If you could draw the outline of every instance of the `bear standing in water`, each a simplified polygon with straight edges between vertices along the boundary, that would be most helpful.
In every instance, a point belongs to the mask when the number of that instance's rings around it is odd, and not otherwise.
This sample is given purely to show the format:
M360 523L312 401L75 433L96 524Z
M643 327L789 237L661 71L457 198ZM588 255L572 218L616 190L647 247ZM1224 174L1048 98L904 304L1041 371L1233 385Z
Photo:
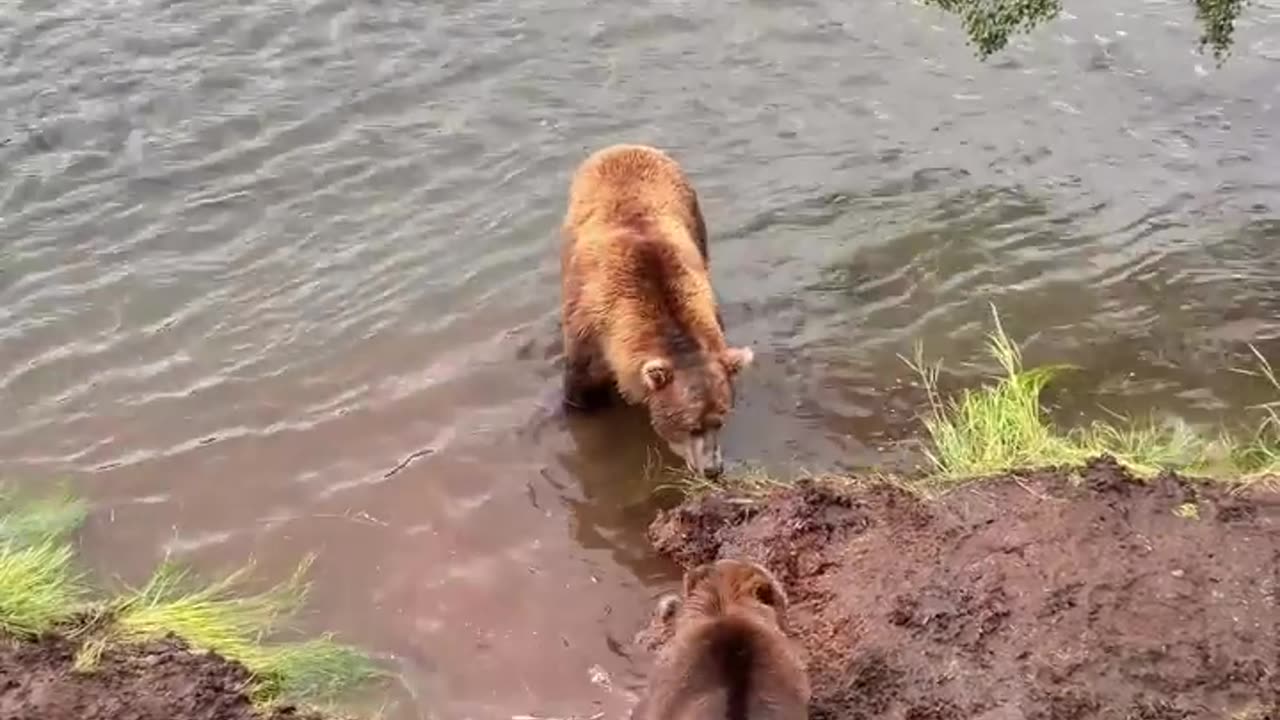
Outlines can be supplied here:
M811 691L803 658L785 634L788 599L780 584L769 572L756 563L725 559L694 568L685 575L682 597L665 597L658 605L655 618L671 634L661 650L645 695L631 713L632 720L806 720Z
M627 403L646 405L655 432L698 474L716 478L724 469L718 433L734 403L734 377L752 362L752 350L727 345L710 280L705 226L695 192L678 164L661 150L639 145L617 145L598 151L583 161L572 181L567 212L562 228L562 328L566 360L563 391L568 406L587 410L602 403L614 388Z

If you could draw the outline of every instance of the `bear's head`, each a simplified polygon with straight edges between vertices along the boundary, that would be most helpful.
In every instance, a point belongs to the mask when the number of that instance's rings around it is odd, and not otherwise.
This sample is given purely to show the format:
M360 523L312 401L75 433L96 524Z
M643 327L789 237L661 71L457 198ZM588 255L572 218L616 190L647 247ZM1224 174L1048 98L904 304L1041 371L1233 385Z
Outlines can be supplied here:
M709 478L719 477L723 470L723 460L718 437L720 429L733 407L735 377L754 360L751 348L727 348L719 353L698 353L678 361L662 357L649 359L642 366L643 379L647 390L646 403L654 430L686 463L691 471Z

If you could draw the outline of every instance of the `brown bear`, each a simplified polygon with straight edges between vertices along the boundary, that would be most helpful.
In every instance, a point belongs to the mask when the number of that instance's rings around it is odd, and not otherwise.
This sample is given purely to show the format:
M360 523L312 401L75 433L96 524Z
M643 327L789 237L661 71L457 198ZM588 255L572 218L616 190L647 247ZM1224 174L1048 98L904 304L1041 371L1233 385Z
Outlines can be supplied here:
M657 621L668 626L670 637L660 651L645 694L633 710L631 720L806 720L811 692L803 658L786 635L787 597L778 581L759 564L735 560L722 560L692 569L684 578L683 597L663 597L656 609Z
M734 403L734 377L753 361L751 349L727 345L710 278L705 225L695 192L679 165L668 154L646 145L615 145L595 152L578 167L571 184L567 212L563 222L561 256L562 328L566 361L563 392L567 406L588 410L601 404L614 389L626 403L646 406L655 431L695 472L713 478L722 472L723 462L718 433Z

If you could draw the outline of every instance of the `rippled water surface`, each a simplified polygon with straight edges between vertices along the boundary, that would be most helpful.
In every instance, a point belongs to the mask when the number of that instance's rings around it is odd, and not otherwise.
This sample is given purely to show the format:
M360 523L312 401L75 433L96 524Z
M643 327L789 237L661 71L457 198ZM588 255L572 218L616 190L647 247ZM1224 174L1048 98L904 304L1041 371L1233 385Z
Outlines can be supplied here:
M695 3L671 0L587 4L544 0L441 2L38 0L0 8L0 471L33 481L69 476L96 504L83 544L96 569L136 580L167 552L212 570L257 557L266 574L282 574L307 552L318 552L310 629L331 629L393 661L404 685L391 716L453 719L622 712L633 667L620 649L673 573L645 544L654 480L643 473L652 436L627 413L574 422L552 413L558 381L556 232L571 170L590 150L618 140L656 143L675 153L696 181L711 230L713 269L731 339L758 351L728 429L727 456L786 469L856 467L902 458L919 400L902 359L918 340L972 379L992 301L1031 359L1083 364L1059 395L1076 411L1161 409L1194 420L1217 420L1260 398L1257 381L1225 370L1246 363L1246 342L1280 358L1280 5L1252 4L1234 57L1223 69L1197 54L1190 2L1069 2L1072 13L984 64L975 59L952 20L906 2Z

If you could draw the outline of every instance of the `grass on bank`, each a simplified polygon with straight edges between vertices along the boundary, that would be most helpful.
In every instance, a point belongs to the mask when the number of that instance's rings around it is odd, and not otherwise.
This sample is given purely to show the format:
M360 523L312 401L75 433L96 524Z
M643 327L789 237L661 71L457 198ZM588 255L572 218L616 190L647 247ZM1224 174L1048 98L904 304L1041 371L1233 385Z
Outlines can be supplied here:
M85 591L79 574L74 570L72 549L66 538L78 527L85 515L86 507L68 496L53 496L26 504L20 512L12 508L17 498L8 487L0 490L0 633L21 638L35 637L66 621L84 599Z
M1020 350L1005 332L993 306L994 331L988 336L988 350L1002 370L989 385L961 391L957 396L944 400L937 389L940 364L926 366L919 351L911 365L919 375L931 405L924 419L930 446L927 452L941 480L955 480L1034 466L1075 465L1108 453L1139 476L1150 476L1167 469L1238 480L1280 472L1280 401L1260 405L1264 415L1253 433L1242 438L1224 431L1209 440L1184 423L1140 423L1121 418L1118 423L1096 421L1084 427L1063 430L1050 423L1040 398L1047 384L1071 367L1059 365L1025 368ZM1254 348L1261 374L1280 397L1280 383L1270 363Z
M289 620L303 605L308 587L302 579L311 562L308 558L290 579L260 593L249 593L243 588L251 568L246 566L210 584L197 583L186 570L167 562L159 568L147 584L118 600L113 612L114 626L109 638L126 642L142 642L175 633L196 648L213 651L243 663L257 681L252 693L262 701L279 697L328 699L377 674L371 662L355 649L334 642L330 636L295 643L269 643L264 640Z
M308 586L302 579L311 562L304 562L291 579L257 594L244 588L251 568L247 566L211 583L199 583L189 572L171 563L163 564L146 584L112 599L93 599L74 563L73 547L69 538L85 517L85 505L65 495L23 502L11 493L0 493L0 634L28 639L55 630L82 641L77 666L89 672L103 651L114 645L146 641L175 634L196 650L214 652L243 664L255 678L250 693L262 705L277 701L312 702L334 699L337 695L379 675L372 661L356 650L325 637L299 642L272 642L273 634L285 628L304 603Z
M1119 417L1113 422L1095 421L1085 426L1065 430L1052 424L1040 398L1047 385L1074 367L1067 365L1024 366L1021 350L1006 333L993 306L994 329L988 336L987 349L1001 370L988 384L944 398L938 387L941 363L925 364L920 347L908 364L919 376L930 403L922 419L926 432L926 454L934 469L928 477L910 482L892 478L862 478L890 483L921 491L944 488L972 478L1032 467L1080 465L1103 454L1111 455L1140 478L1171 470L1241 482L1259 477L1280 475L1280 377L1266 359L1253 347L1259 370L1242 372L1264 378L1275 391L1275 400L1250 408L1262 414L1254 429L1243 435L1223 431L1210 439L1183 422L1138 422ZM686 494L696 495L724 488L728 483L745 496L758 496L787 483L753 468L721 482L684 475L673 484Z
M68 619L74 612L84 594L79 579L72 569L72 555L70 546L47 540L25 548L6 542L0 549L0 633L21 638L34 638Z

